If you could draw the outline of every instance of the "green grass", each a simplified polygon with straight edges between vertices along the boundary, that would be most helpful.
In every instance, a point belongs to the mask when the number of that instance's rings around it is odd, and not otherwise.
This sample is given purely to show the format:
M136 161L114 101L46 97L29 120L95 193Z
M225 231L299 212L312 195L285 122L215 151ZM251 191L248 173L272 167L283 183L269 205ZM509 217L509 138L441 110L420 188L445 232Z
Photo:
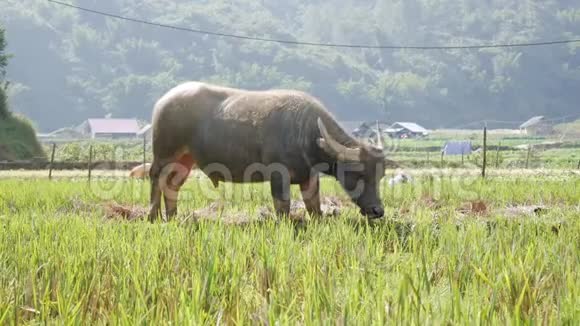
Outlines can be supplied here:
M339 217L301 223L271 220L234 225L221 221L151 223L107 220L95 205L111 199L121 203L143 205L147 203L147 186L137 181L122 181L111 191L112 181L94 180L90 188L85 181L0 180L0 324L38 323L161 324L253 324L257 323L304 324L501 324L577 324L580 320L578 301L580 294L580 179L567 177L551 178L499 178L487 180L450 178L420 179L417 184L382 190L387 212L386 219L370 224L351 209L345 209ZM236 198L225 210L252 214L258 207L271 204L264 185L234 186ZM199 195L199 183L189 181L180 207L182 212L208 205L212 201ZM507 205L545 205L548 211L542 216L512 217L501 212ZM469 200L484 200L490 212L488 216L463 215L456 210ZM323 195L343 195L336 183L323 180ZM438 202L441 208L433 208L424 197Z

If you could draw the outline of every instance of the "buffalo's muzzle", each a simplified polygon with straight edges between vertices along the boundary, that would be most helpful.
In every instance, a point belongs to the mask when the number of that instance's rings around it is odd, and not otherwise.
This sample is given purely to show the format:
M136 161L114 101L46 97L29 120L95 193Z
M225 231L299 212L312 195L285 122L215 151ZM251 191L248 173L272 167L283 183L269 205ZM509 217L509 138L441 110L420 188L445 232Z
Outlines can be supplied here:
M384 216L384 210L382 207L378 206L372 206L374 207L370 207L362 209L361 208L361 213L367 217L368 218L374 219L375 218L380 218Z

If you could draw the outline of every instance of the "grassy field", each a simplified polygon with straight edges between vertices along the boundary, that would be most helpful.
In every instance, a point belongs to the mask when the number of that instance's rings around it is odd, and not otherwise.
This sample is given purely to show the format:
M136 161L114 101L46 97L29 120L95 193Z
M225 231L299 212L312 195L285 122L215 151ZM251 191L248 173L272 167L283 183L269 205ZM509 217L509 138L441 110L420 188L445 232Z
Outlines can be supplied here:
M448 176L440 178L419 177L414 184L381 189L387 216L381 221L369 222L359 216L333 181L323 180L323 195L336 196L344 203L338 216L312 220L258 218L262 209L271 205L266 185L233 186L233 196L218 217L200 214L192 219L190 212L210 205L215 200L199 191L208 181L200 177L187 183L180 208L183 215L173 222L153 224L106 217L108 201L136 207L146 206L148 186L140 181L96 180L90 184L69 180L0 179L0 324L38 323L163 324L347 324L513 324L532 323L573 325L580 323L580 177L571 175L511 177L505 176L485 180Z

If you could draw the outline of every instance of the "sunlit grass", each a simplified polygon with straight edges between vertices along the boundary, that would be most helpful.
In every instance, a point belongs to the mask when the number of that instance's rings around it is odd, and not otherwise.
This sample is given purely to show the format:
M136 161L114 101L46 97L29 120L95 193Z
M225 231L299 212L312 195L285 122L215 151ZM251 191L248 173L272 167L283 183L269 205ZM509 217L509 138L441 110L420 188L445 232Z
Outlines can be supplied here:
M148 186L140 181L94 181L89 187L86 181L0 179L0 324L35 322L63 323L164 324L173 321L177 324L250 324L254 323L309 324L333 324L347 322L357 324L438 324L517 323L576 324L580 319L578 300L580 296L580 180L576 178L499 178L483 181L473 178L424 178L411 185L400 185L393 189L383 187L382 194L387 210L385 220L369 223L358 215L355 209L345 209L340 216L297 224L287 220L269 220L238 225L212 221L157 223L106 220L97 206L111 200L127 204L146 205ZM270 203L266 185L233 186L233 201L227 203L227 210L252 212ZM187 182L180 208L182 212L208 205L213 200L199 193L206 180ZM505 216L501 209L515 205L543 205L547 213L537 216ZM462 215L456 209L468 200L483 200L490 209L486 216ZM339 186L325 179L322 186L324 195L343 196ZM431 198L442 206L436 209L427 205L423 198Z

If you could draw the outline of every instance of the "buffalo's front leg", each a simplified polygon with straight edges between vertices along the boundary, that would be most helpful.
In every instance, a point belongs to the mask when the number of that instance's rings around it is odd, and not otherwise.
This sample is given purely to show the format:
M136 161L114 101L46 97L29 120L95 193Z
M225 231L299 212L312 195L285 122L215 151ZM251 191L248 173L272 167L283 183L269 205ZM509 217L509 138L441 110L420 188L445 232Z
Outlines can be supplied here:
M290 183L289 179L285 179L282 175L274 174L270 181L271 188L271 192L273 199L275 211L277 216L289 216L290 212Z
M319 177L317 174L306 181L300 184L300 188L303 200L306 208L308 212L311 217L318 216L322 216L321 206L320 199L320 184Z

